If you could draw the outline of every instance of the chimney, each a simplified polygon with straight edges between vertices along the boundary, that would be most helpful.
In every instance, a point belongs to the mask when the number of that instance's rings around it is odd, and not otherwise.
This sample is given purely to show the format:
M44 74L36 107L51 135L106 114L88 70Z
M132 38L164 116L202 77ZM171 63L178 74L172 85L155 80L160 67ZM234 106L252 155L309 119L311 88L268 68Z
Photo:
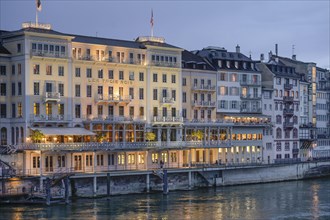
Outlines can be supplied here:
M270 51L269 54L269 60L273 59L272 58L272 54L273 56L272 51Z
M278 55L278 44L275 44L275 53L277 57Z
M236 53L240 53L240 47L237 43L236 49Z
M296 55L294 53L292 56L292 60L296 60Z
M260 60L261 62L264 61L264 54L262 52L260 55Z

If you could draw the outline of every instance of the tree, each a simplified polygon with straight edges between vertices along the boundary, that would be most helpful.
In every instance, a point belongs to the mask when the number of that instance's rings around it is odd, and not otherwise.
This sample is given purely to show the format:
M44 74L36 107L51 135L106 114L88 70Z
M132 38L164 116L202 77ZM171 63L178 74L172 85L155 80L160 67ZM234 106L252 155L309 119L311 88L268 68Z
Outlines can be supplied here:
M97 134L96 137L95 136L97 142L103 142L103 141L105 138L104 134L101 132Z
M152 132L146 132L145 135L145 139L148 141L154 141L156 137L156 135Z
M39 130L37 129L33 131L31 135L31 140L35 143L40 143L43 138L45 137L44 134Z
M195 138L200 141L201 140L203 139L204 135L202 131L200 130L196 130L198 131L193 131L192 133L192 137Z

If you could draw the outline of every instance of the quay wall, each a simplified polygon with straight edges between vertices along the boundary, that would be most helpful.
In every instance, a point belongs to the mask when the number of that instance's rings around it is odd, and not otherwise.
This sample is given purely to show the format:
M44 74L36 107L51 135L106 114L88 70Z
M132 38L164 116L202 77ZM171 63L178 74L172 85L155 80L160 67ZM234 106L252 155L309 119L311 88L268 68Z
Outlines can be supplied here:
M169 191L180 190L188 190L201 187L222 186L282 181L295 180L325 176L330 176L330 161L324 162L309 162L294 164L273 165L241 167L207 167L201 168L171 169L167 170L168 174L168 187ZM78 174L70 176L69 192L71 196L82 197L90 197L125 194L140 193L158 192L163 190L163 182L161 170L155 171L147 170L149 171L140 171L100 173ZM40 177L17 178L1 179L0 196L3 190L13 192L18 191L22 192L22 187L27 192L34 190L35 188L42 187L40 183L45 181L40 181ZM53 188L60 192L63 187L63 181L59 181L57 186Z

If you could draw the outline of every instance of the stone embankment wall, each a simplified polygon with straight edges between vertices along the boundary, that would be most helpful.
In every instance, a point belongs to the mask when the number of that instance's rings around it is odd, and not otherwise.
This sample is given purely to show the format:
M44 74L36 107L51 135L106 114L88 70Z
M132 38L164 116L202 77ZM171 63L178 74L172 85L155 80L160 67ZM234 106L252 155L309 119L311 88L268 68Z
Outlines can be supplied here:
M330 161L326 162L314 162L283 165L275 165L258 167L224 167L202 168L175 170L168 170L168 187L170 191L179 190L187 190L200 187L221 186L271 182L280 181L297 180L307 178L311 178L323 176L330 176ZM110 189L110 195L153 192L163 190L163 181L160 174L149 171L132 172L126 174L120 173L111 173L107 177L107 173L85 174L74 175L70 177L70 189L69 191L72 196L85 197L104 196L108 195L108 189ZM6 190L11 189L21 189L24 187L26 191L40 187L40 177L34 178L23 178L25 179L14 178L0 181ZM64 184L60 181L57 188L61 188Z

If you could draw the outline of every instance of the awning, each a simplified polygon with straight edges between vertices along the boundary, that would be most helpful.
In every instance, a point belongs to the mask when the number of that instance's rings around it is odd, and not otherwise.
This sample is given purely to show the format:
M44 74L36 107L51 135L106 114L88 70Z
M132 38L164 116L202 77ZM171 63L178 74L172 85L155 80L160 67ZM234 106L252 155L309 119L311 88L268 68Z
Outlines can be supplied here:
M256 114L258 113L254 114L250 114L238 113L226 113L223 115L227 116L238 117L249 117L264 118L268 118L269 116L261 114Z
M84 128L79 128L77 127L73 128L55 127L57 128L50 127L42 128L36 127L38 128L30 128L33 130L38 130L44 134L45 135L88 135L93 136L91 135L96 135L96 134Z

